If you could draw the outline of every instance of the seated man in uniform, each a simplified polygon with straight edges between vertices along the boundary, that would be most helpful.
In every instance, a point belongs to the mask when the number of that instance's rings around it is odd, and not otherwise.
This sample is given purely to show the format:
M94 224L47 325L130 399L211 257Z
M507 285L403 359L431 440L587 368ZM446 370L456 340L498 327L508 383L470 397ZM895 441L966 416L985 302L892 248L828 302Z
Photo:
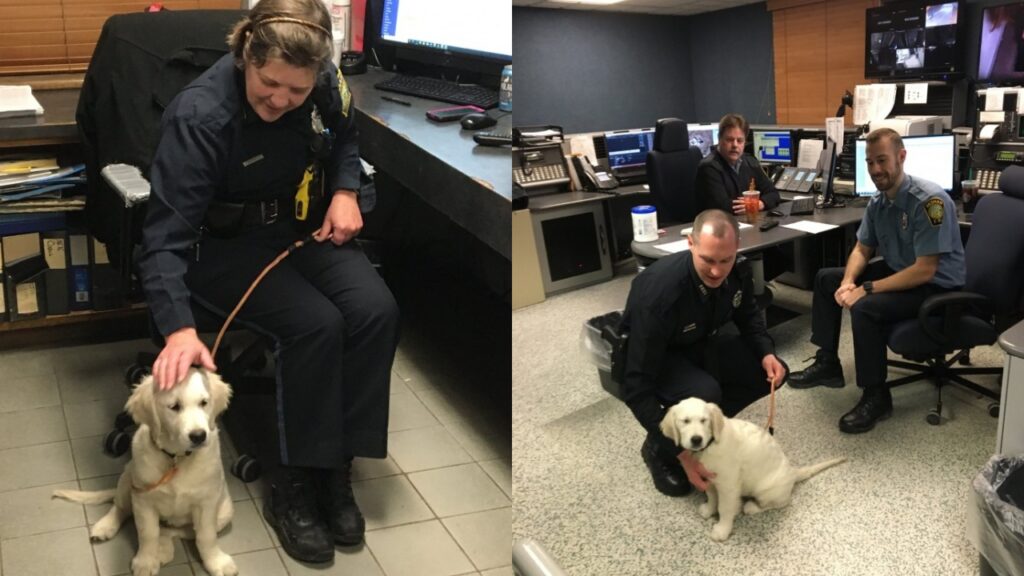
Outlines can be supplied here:
M906 153L901 137L891 129L881 128L867 135L866 161L870 176L880 193L870 200L857 233L857 242L844 268L821 269L816 276L812 308L812 342L819 347L813 364L789 378L793 388L808 388L820 385L842 387L845 383L837 353L843 308L849 309L852 325L857 385L863 389L862 399L839 422L840 431L851 433L867 432L892 413L891 393L887 384L886 345L890 327L899 322L916 316L923 301L933 294L960 288L964 283L966 274L963 247L953 201L937 184L905 173L903 169ZM877 250L885 260L869 263Z
M698 214L689 240L691 249L661 258L633 279L620 330L629 335L622 386L624 400L647 433L641 452L658 490L669 496L685 496L691 489L678 459L680 449L660 432L659 425L667 408L690 396L719 404L727 416L733 415L783 382L788 368L774 355L774 342L767 332L764 318L755 304L749 263L737 257L739 225L733 216L717 209ZM719 334L719 329L731 321L739 330L739 336Z

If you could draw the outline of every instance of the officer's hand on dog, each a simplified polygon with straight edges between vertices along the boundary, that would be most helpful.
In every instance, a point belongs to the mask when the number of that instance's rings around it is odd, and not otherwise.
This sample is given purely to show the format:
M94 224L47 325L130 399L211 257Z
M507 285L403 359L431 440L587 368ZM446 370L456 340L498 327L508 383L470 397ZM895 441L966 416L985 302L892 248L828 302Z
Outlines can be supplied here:
M707 489L709 481L716 477L715 473L708 470L701 463L695 459L689 451L684 450L677 456L680 462L690 484L700 491L705 492Z
M361 230L363 223L358 203L358 198L354 190L338 190L333 196L321 227L314 235L314 239L318 242L323 242L329 239L334 245L341 245L355 237Z
M167 336L164 346L153 365L153 376L158 390L166 390L171 388L185 377L189 368L194 365L198 365L210 371L217 371L211 353L199 338L195 328L185 327Z

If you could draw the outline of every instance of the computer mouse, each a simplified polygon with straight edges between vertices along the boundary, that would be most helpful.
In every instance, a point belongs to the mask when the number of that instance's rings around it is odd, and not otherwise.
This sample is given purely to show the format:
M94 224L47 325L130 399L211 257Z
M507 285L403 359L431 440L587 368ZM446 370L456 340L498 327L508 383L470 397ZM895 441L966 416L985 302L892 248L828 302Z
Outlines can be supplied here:
M462 117L460 121L462 128L468 130L475 130L493 126L498 122L494 118L484 113L469 113Z

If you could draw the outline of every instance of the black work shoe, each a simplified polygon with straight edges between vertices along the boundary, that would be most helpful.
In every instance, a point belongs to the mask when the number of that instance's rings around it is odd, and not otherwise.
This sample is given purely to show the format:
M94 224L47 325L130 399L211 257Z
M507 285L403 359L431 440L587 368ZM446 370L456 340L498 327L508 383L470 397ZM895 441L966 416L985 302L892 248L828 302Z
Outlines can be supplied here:
M323 512L330 532L335 542L345 546L357 545L363 541L365 529L365 521L354 498L351 485L351 459L343 467L336 470L325 470L318 494Z
M334 558L334 546L326 526L317 513L315 505L315 485L310 471L288 467L283 468L276 481L272 484L270 494L265 502L263 512L267 521L274 529L285 551L294 559L309 563L326 563Z
M667 457L659 452L652 440L646 439L642 447L641 452L643 459L650 471L655 486L658 491L668 496L678 497L687 495L692 491L692 487L687 479L681 464L673 457Z
M842 432L854 434L867 432L874 428L876 423L889 417L892 413L892 403L891 396L887 393L865 391L864 395L854 408L843 416L839 422L839 427Z
M831 355L819 351L816 355L813 363L802 371L795 372L789 375L788 382L790 387L798 389L806 389L821 385L833 388L842 388L845 384L842 367L838 359Z

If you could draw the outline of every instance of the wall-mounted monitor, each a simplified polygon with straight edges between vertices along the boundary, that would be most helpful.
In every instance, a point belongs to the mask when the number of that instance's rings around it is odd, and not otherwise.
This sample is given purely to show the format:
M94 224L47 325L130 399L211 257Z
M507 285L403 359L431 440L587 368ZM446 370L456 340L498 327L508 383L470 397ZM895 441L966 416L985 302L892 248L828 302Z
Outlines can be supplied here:
M982 16L977 80L983 82L1024 81L1024 39L1021 34L1024 30L1024 1L1015 3L984 7Z
M952 78L963 74L964 26L961 1L943 2L915 0L910 2L898 2L866 10L866 31L865 78L890 78L897 79L920 78Z
M752 143L753 153L761 163L791 164L793 160L793 140L791 130L753 130Z
M610 132L605 132L605 142L609 167L614 173L641 170L645 171L647 153L653 148L654 128L645 128Z
M718 132L719 128L717 124L687 124L688 130L690 145L698 147L701 151L703 157L707 157L718 143Z
M379 40L398 47L398 57L458 71L468 71L488 73L500 73L501 67L512 62L512 5L506 0L383 0L379 31Z
M954 178L955 154L955 136L951 134L927 136L906 137L902 139L907 152L903 170L907 174L934 182L944 189L947 193L952 193ZM877 193L877 189L869 176L866 161L866 140L858 139L855 146L855 189L857 195L870 197Z

